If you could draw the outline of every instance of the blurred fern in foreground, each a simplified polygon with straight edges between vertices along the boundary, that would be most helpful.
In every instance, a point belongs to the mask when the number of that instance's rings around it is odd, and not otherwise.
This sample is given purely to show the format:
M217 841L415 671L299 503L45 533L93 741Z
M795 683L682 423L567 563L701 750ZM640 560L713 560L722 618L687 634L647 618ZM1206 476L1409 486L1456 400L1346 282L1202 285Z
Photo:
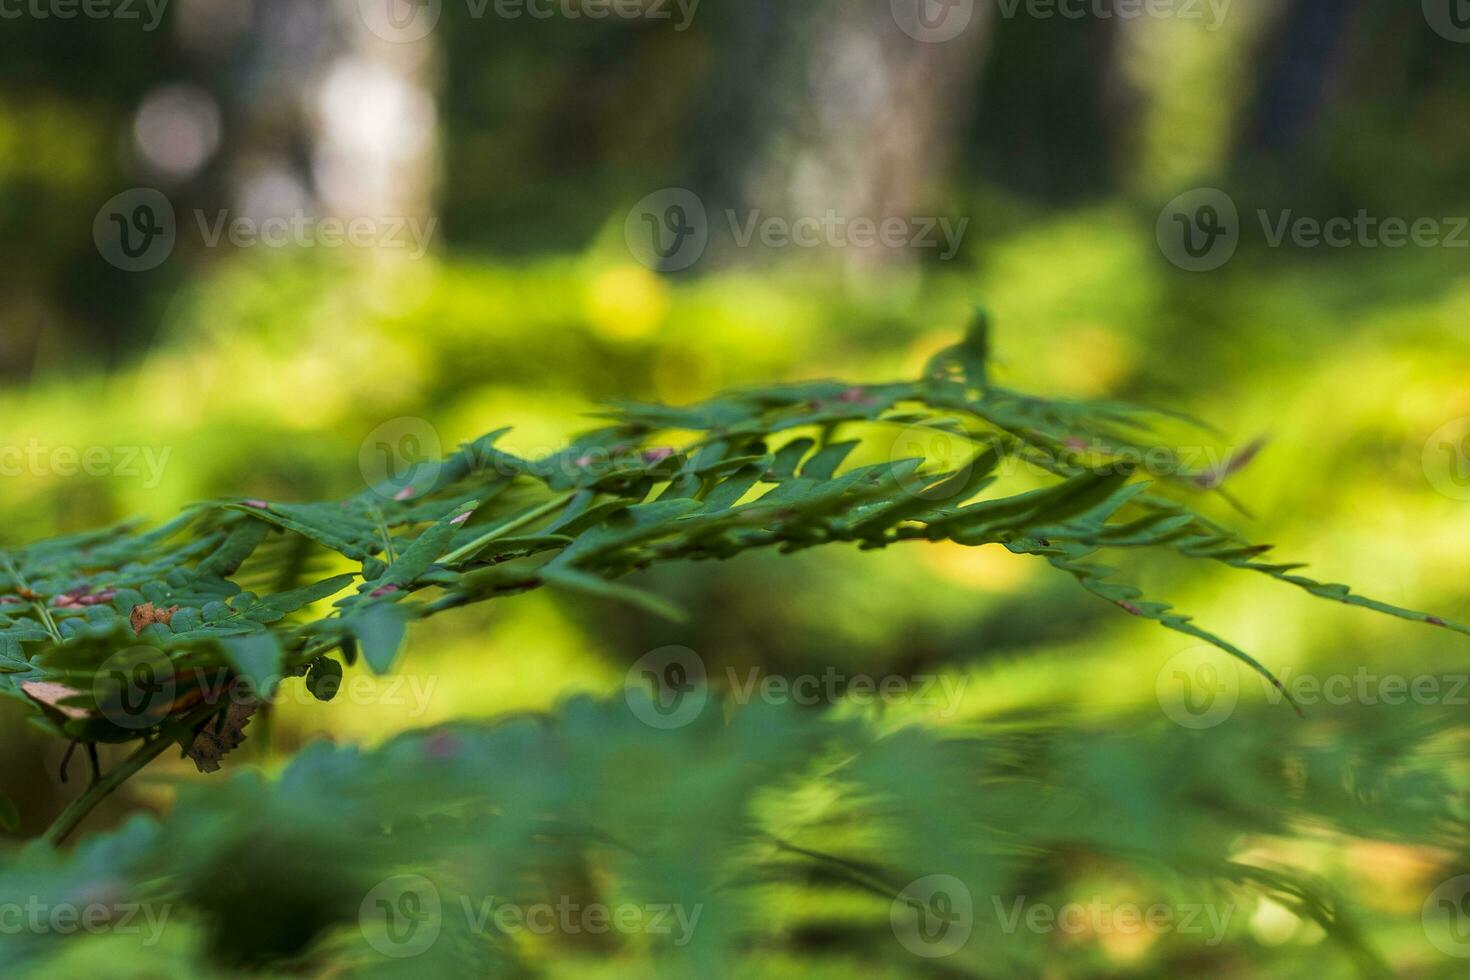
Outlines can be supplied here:
M717 704L680 730L653 730L623 704L577 700L546 716L402 735L373 753L311 745L274 781L246 771L218 784L189 787L166 822L139 816L118 831L88 839L68 858L38 844L0 869L0 904L152 910L113 918L104 938L27 931L0 936L8 970L68 976L105 961L109 976L190 976L243 968L382 976L437 974L519 976L538 968L565 975L780 976L856 967L886 976L1112 975L1124 943L1153 965L1152 975L1390 976L1358 927L1359 915L1316 875L1271 859L1272 841L1306 833L1334 849L1365 841L1435 846L1458 862L1466 857L1465 771L1447 740L1464 731L1453 717L1356 712L1346 728L1264 709L1245 723L1205 734L1131 718L1107 729L1068 730L1015 723L934 733L911 727L883 738L865 725L763 704L723 718ZM937 875L946 880L958 943L929 960L910 943L915 886ZM1264 948L1252 941L1251 920L1266 899L1325 932L1329 947ZM1086 907L1097 902L1171 910L1171 923L1151 929L1110 918L1046 924L1032 910ZM588 908L640 911L618 927L589 925ZM543 926L494 912L552 908ZM1403 923L1417 929L1417 901Z

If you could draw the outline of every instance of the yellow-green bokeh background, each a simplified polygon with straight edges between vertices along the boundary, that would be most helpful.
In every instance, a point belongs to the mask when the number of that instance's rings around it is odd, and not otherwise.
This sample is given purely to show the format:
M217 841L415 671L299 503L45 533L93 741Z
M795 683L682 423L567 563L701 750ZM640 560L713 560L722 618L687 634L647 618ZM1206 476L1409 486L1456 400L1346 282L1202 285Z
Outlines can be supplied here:
M1326 215L1366 208L1404 217L1466 213L1460 158L1470 101L1450 86L1340 92L1302 139L1309 148L1260 160L1239 150L1240 132L1266 80L1259 15L1245 10L1218 34L1170 24L1132 37L1118 65L1148 97L1122 127L1114 178L1087 194L1027 194L968 155L945 176L934 203L972 219L966 248L954 262L903 262L857 271L840 256L781 254L664 277L637 263L622 244L627 207L677 167L660 158L632 177L616 142L599 149L622 176L576 199L581 230L545 247L494 249L494 234L445 236L424 259L352 250L246 250L178 260L180 271L137 285L148 329L98 340L18 282L2 312L29 357L0 387L0 446L141 447L167 455L161 478L23 473L0 478L3 541L11 545L127 517L162 520L190 501L225 494L284 500L329 499L361 489L359 454L371 430L396 417L428 419L446 449L496 427L515 426L503 445L533 452L587 426L600 399L691 401L732 385L832 376L862 381L908 376L962 332L977 302L993 315L996 378L1037 394L1126 398L1187 410L1219 426L1215 452L1269 437L1268 449L1229 484L1250 518L1211 498L1201 506L1315 573L1386 601L1470 620L1470 491L1456 485L1435 433L1470 414L1470 265L1454 249L1267 249L1256 235L1223 270L1193 276L1166 262L1154 238L1158 208L1182 188L1226 183L1246 212L1268 200ZM313 738L373 745L404 729L552 706L573 692L615 693L636 657L666 643L692 647L712 664L757 665L772 672L940 670L965 682L954 712L894 711L887 720L957 725L1034 708L1098 722L1163 722L1155 690L1162 665L1190 644L1179 636L1121 616L1027 558L945 544L863 553L845 548L651 572L646 581L691 608L689 624L674 626L608 605L537 593L443 616L414 628L400 667L411 680L358 678L380 694L322 705L291 696L243 754L270 767ZM1464 638L1313 600L1262 578L1161 560L1128 559L1123 565L1150 597L1174 602L1281 673L1451 675L1469 670ZM0 105L0 179L12 202L41 185L58 215L87 218L120 178L107 150L120 127L94 100L61 91ZM1413 846L1306 836L1241 844L1324 875L1357 903L1395 964L1411 972L1433 957L1414 927L1422 897L1453 869L1447 854ZM17 707L5 705L0 727L12 744L0 767L34 830L68 793L52 780L60 749L24 729ZM444 182L476 181L493 200L498 178L523 196L535 176L465 172L476 140L522 133L545 107L529 105L496 128L444 112L453 139ZM167 762L150 771L91 825L101 827L129 807L167 808L175 780L203 778ZM1311 946L1323 937L1281 908L1265 905L1250 911L1253 942ZM1122 970L1148 962L1148 942L1097 939L1101 961ZM1001 32L997 60L1037 41ZM1269 699L1249 680L1240 697L1253 711ZM622 104L635 121L663 118L637 100Z

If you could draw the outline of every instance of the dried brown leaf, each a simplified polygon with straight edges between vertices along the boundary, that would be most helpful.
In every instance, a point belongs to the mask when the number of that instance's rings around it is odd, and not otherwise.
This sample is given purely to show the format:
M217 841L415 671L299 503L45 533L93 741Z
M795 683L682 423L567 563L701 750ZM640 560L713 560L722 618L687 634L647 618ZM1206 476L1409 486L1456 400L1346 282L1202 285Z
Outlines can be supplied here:
M180 607L176 605L163 609L150 602L134 606L129 615L129 621L135 633L139 633L149 625L156 623L169 624L173 616Z

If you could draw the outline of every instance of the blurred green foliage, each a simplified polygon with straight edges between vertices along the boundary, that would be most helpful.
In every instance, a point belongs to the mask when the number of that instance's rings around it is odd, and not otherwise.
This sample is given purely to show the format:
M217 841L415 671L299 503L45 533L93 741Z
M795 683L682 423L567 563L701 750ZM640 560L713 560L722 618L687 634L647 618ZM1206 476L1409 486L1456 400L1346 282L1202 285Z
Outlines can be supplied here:
M1282 712L1255 709L1229 729L1192 733L1137 715L1121 725L1052 727L1021 716L955 724L944 733L756 704L725 720L716 701L690 726L658 732L617 704L574 698L550 714L400 736L372 753L311 745L271 781L250 772L185 792L165 824L141 816L63 856L35 845L0 872L0 892L46 919L52 908L98 903L115 910L114 934L82 939L43 929L4 937L6 963L33 976L67 976L96 967L120 977L221 976L242 967L370 976L418 976L424 969L494 975L858 975L959 976L1234 973L1278 976L1457 976L1424 939L1403 945L1391 969L1374 950L1368 925L1408 940L1442 846L1463 859L1463 772L1450 762L1464 744L1449 713L1353 712L1332 722L1300 723ZM967 941L944 960L925 960L901 946L908 898L938 868L965 913ZM1167 908L1174 927L1152 930L1116 909ZM589 907L643 910L618 928L582 917ZM494 913L504 906L527 910L526 920ZM1049 920L1032 909L1079 909Z
M1299 1L1239 7L1225 27L1015 18L996 22L983 67L952 109L961 131L929 195L973 222L958 258L859 271L807 257L661 277L630 260L621 238L626 208L654 187L701 182L730 198L769 117L733 111L766 67L763 51L806 46L776 18L713 3L686 36L612 23L457 24L441 34L442 237L429 257L182 250L157 272L133 277L102 263L89 236L99 203L150 177L127 164L131 109L153 85L187 78L245 105L266 72L241 57L184 57L170 38L94 21L7 21L0 42L0 277L0 447L149 449L162 470L66 475L52 462L0 478L8 547L136 516L161 520L198 498L333 499L362 489L354 458L373 429L399 416L430 420L445 447L509 423L505 446L529 453L561 443L599 402L626 397L684 404L731 385L826 376L910 376L959 334L978 300L997 316L996 375L1013 387L1178 406L1219 425L1229 447L1271 442L1228 486L1252 513L1247 532L1376 597L1465 621L1470 506L1437 490L1425 441L1470 409L1470 280L1455 249L1272 249L1248 234L1231 264L1206 276L1183 273L1160 256L1153 229L1163 202L1196 184L1229 190L1250 228L1256 211L1446 217L1470 210L1465 50L1425 29L1418 3ZM912 877L941 870L967 880L993 928L992 899L1237 904L1225 941L1211 948L1189 936L987 934L949 963L951 975L1134 976L1343 976L1384 964L1397 976L1458 976L1460 961L1432 947L1420 911L1439 883L1465 872L1463 706L1307 703L1305 724L1249 682L1232 717L1203 733L1169 724L1159 709L1159 671L1188 644L1110 611L1003 549L944 547L768 556L650 571L639 582L697 613L683 628L592 599L535 594L426 621L410 635L399 679L348 671L366 697L283 705L231 761L263 768L207 781L173 762L143 777L84 829L120 826L63 858L14 846L2 880L7 894L70 895L95 884L188 907L146 953L131 934L65 942L6 934L5 960L38 975L209 976L223 950L238 964L284 950L292 972L351 967L363 952L355 902L382 877L419 872L462 892L731 902L733 927L683 954L759 976L935 975L893 941L886 898L782 856L762 834ZM736 711L739 738L768 732L771 768L754 780L719 753L735 735L701 726L675 747L572 692L607 697L641 655L671 643L695 648L713 671L935 673L964 686L952 715L899 708L859 723ZM1463 677L1466 651L1456 637L1325 605L1220 568L1131 559L1121 567L1150 594L1166 594L1288 676ZM497 942L470 944L477 963L556 976L645 975L654 967L641 943ZM61 754L4 708L0 789L16 799L29 837L76 792L55 782ZM486 809L513 792L577 823L577 844L522 849L517 816L415 818L460 790ZM437 736L398 733L460 719L458 758L424 765ZM602 837L638 802L642 850L620 853ZM175 193L189 207L219 201L225 174L209 171ZM823 752L841 744L862 774L836 789ZM706 831L745 840L716 872ZM553 712L554 726L492 721L526 711ZM389 777L422 780L414 795L380 792ZM433 950L452 964L464 950L448 938ZM382 853L381 825L395 821L395 850ZM677 898L646 884L667 874ZM1267 875L1308 887L1309 902Z

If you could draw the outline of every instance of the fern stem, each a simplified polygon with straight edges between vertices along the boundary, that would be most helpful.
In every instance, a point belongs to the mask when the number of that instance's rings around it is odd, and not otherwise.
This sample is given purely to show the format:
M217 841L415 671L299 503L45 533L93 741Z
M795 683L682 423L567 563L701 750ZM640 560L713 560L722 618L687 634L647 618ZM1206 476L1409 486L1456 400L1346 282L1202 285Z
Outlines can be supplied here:
M575 496L575 492L569 492L555 497L541 505L533 508L494 527L472 541L438 559L436 564L450 565L463 560L472 555L494 540L544 517L563 506Z
M43 601L31 600L31 605L57 644L64 642L55 622ZM29 584L25 578L19 571L8 552L0 554L6 570L20 590L31 592Z
M381 509L376 503L372 502L369 506L380 534L383 540L386 561L390 564L395 561L397 557L392 537L387 525Z
M64 840L104 799L166 750L175 740L167 735L160 734L146 741L125 760L104 776L94 781L87 790L68 805L39 838L53 848L58 847ZM183 719L182 724L191 729L220 708L216 704L205 704Z
M161 735L145 743L122 763L104 776L92 783L82 795L73 800L48 828L41 838L49 847L58 847L77 825L106 797L160 754L172 740Z

